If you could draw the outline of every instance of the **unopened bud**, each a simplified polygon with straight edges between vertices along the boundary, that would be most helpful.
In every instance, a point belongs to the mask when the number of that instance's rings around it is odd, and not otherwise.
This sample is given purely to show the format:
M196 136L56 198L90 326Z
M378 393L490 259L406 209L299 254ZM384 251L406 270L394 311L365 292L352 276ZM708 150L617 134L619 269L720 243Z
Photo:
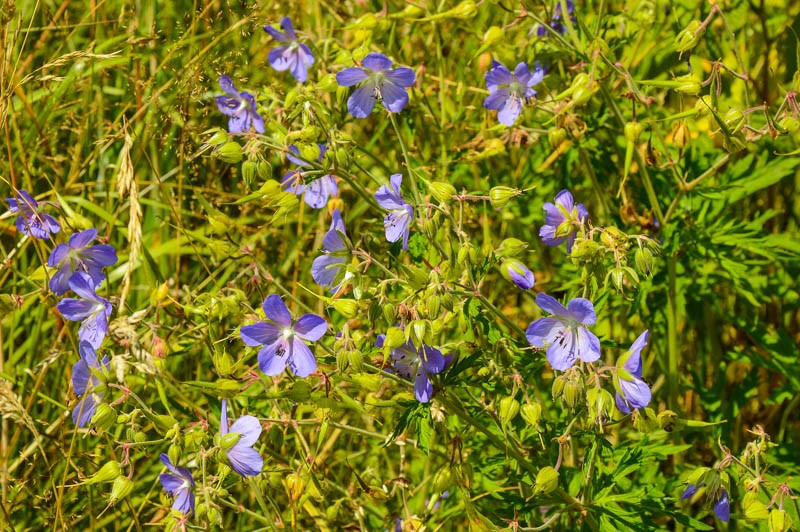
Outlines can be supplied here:
M478 11L477 6L475 2L471 0L465 0L453 9L449 11L453 17L461 19L469 19L475 17Z
M243 159L243 151L241 145L234 141L230 141L219 147L215 153L217 157L225 162L232 164L237 164Z
M563 396L567 380L566 375L562 374L557 377L553 380L552 389L552 395L554 402Z
M384 347L392 349L399 347L405 344L406 340L405 334L403 330L397 327L392 327L387 330L384 341Z
M687 75L676 78L676 80L678 83L675 87L676 91L687 94L696 95L699 93L702 87L701 82L697 79L691 74L687 74Z
M528 425L533 426L538 426L541 419L542 413L542 408L541 404L537 402L523 404L521 408L521 413L522 417Z
M434 477L433 483L433 487L435 491L440 493L448 489L452 486L453 482L453 476L451 468L447 467L444 467L437 472Z
M358 302L352 299L337 299L333 301L332 305L336 311L343 315L345 318L350 319L356 316L358 312Z
M434 181L429 184L429 188L433 196L441 203L446 203L452 199L452 196L456 194L456 189L452 184L440 181Z
M564 388L564 392L563 396L565 401L570 408L574 409L584 401L585 396L583 383L581 380L571 379L567 381L567 382Z
M224 451L226 451L232 448L238 442L242 435L241 433L234 432L230 432L221 437L219 444L220 448Z
M701 21L695 19L690 22L685 29L678 33L675 39L674 43L676 51L682 54L684 52L691 50L696 46L704 32Z
M503 424L509 424L519 414L520 408L519 402L514 397L504 397L499 401L498 410L498 415Z
M567 137L567 133L565 129L560 127L555 127L548 130L548 141L551 148L556 149L565 141Z
M490 191L490 202L493 208L497 209L501 209L506 206L511 199L522 194L522 191L518 189L502 186L492 187Z
M537 474L533 491L533 495L548 494L555 490L558 486L559 474L557 470L550 466L546 466L539 470Z
M132 480L124 476L120 476L115 479L113 484L109 499L109 504L114 504L118 501L123 499L131 493L134 487L134 484Z
M248 189L252 186L256 179L257 173L258 163L255 161L248 160L243 162L241 170L242 174L242 178L245 184Z
M652 252L646 248L637 248L634 254L634 262L639 272L644 275L651 276L653 271L654 259Z
M116 461L110 461L105 464L91 477L83 483L90 485L101 483L112 482L122 474L121 465Z
M483 39L482 44L489 46L501 41L504 37L505 33L502 27L496 26L491 26L485 33Z
M286 478L284 482L287 493L291 501L297 501L302 495L304 491L306 483L302 477L295 473L291 473Z
M634 144L638 142L643 130L643 125L639 122L627 122L624 126L624 133L625 139L629 142Z
M533 273L521 262L515 259L511 259L503 262L500 268L502 276L507 280L514 283L519 288L523 290L528 290L534 286L535 280Z
M495 254L500 257L513 257L517 256L525 250L528 246L528 244L516 238L506 238L495 251Z

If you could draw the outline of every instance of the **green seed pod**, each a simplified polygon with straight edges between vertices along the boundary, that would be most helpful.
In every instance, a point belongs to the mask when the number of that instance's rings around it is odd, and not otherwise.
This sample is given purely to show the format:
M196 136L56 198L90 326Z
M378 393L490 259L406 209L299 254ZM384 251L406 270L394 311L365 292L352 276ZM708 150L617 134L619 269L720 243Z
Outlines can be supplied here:
M602 388L592 387L587 393L587 399L589 410L589 415L592 422L602 424L610 419L615 403L614 399L608 391Z
M130 414L124 413L118 415L116 420L117 424L126 424L129 422L131 418Z
M581 239L575 242L570 256L574 259L581 261L590 261L599 255L602 251L599 244L592 240Z
M791 518L787 513L787 512L778 508L773 508L769 513L768 524L769 532L785 532L791 529L793 524Z
M133 438L134 442L139 443L144 443L148 441L148 437L145 433L141 431L136 431Z
M450 467L445 467L436 472L433 482L433 487L434 491L441 493L449 489L453 484L453 473Z
M217 157L225 162L232 164L238 164L243 159L243 151L241 145L234 141L230 141L220 146L215 153Z
M478 11L477 6L475 2L471 0L465 0L453 9L449 11L452 17L460 19L470 19L476 16Z
M741 130L745 122L745 117L743 113L740 109L736 108L730 108L726 114L725 113L724 121L726 125L731 131L732 133L736 133Z
M501 421L504 425L509 423L515 419L519 413L520 409L520 403L514 397L504 397L499 401L498 408L498 415Z
M456 259L458 266L462 266L466 264L469 257L469 253L468 244L460 248L457 254L457 259Z
M649 408L645 408L636 410L633 419L633 427L643 433L650 433L660 428L657 419L653 410Z
M392 323L396 323L396 310L393 304L388 303L383 306L382 311L383 311L383 315L387 322Z
M109 504L114 504L118 501L123 499L131 493L134 487L134 484L132 480L124 476L119 476L114 481L109 499Z
M539 470L536 477L533 491L533 495L548 494L555 490L558 486L559 472L549 465Z
M538 426L541 419L542 413L542 407L540 403L536 402L523 404L521 408L521 413L522 417L529 426Z
M337 299L333 301L332 305L336 311L343 315L345 318L350 319L356 316L359 308L358 304L355 300L349 299Z
M782 129L789 133L789 134L793 134L800 130L800 121L790 116L786 116L778 121L777 125Z
M350 365L354 372L361 372L363 365L363 355L361 351L355 350L349 350L347 354L348 361Z
M219 527L222 525L222 517L219 509L213 506L208 506L206 513L206 517L209 522L210 523Z
M626 141L634 144L638 142L641 135L643 131L643 125L639 122L627 122L624 126L624 134Z
M271 177L272 171L271 165L267 161L262 161L257 164L257 168L258 176L262 179L268 179Z
M490 191L490 202L493 208L500 210L507 205L511 199L522 194L521 190L503 186L492 187Z
M249 160L242 162L242 177L244 182L248 189L252 187L252 186L255 181L257 174L258 163L254 161Z
M554 401L555 401L562 397L564 393L565 388L567 381L566 375L562 374L554 379L552 386L552 396Z
M105 403L100 403L91 419L91 424L95 426L100 431L106 431L116 424L117 415L112 407Z
M491 26L485 33L483 37L482 44L488 46L490 46L499 42L504 39L505 33L502 27L496 26Z
M105 464L91 477L84 482L84 484L91 485L101 483L112 482L122 474L122 470L118 461L110 461Z
M705 29L702 25L701 21L694 19L682 31L678 33L675 39L674 44L676 51L682 54L682 53L693 49L698 43L700 38L703 34Z
M349 365L349 351L345 350L338 350L336 353L336 358L337 368L340 373L344 373L347 369Z
M435 319L439 316L441 305L440 297L432 291L430 295L426 295L425 303L427 308L427 316L431 319Z
M676 78L677 83L675 90L682 93L693 95L698 95L702 87L701 82L691 74L687 74L687 75Z
M287 494L291 501L295 502L302 496L305 489L306 483L302 477L295 473L291 473L285 478L284 483Z
M168 453L167 453L171 463L175 465L179 464L181 457L182 453L180 445L173 443L168 449Z
M516 238L508 238L503 240L500 246L495 250L495 254L499 257L515 257L522 253L528 246L528 244Z
M647 276L652 276L654 263L654 258L652 252L646 248L638 248L634 254L634 262L639 272L640 273Z
M738 136L731 136L725 138L723 142L723 148L730 153L736 153L745 149L746 147L746 143L743 139Z
M316 85L316 89L321 92L328 93L332 93L336 91L339 85L336 80L335 74L328 74L323 76L320 81Z
M572 409L574 409L585 401L585 397L584 388L582 380L570 379L565 384L563 397L568 406Z
M450 183L438 181L434 181L429 184L429 188L431 193L434 197L437 200L441 203L448 203L456 193L455 187Z
M559 127L555 127L548 130L548 141L552 149L557 149L567 138L567 131L563 128Z
M229 140L229 133L225 130L218 128L212 129L213 133L206 143L212 146L217 146L223 144Z
M711 96L705 95L700 97L695 104L694 108L697 113L698 118L708 115L711 108L715 110Z
M401 329L397 327L392 327L387 330L384 341L384 347L392 349L402 346L406 341L406 337L405 332Z

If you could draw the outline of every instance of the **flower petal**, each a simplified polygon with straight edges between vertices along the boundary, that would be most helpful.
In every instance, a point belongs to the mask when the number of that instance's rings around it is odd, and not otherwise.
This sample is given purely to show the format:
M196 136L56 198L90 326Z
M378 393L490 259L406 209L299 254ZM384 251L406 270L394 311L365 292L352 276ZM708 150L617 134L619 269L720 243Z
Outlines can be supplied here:
M292 345L292 352L290 353L288 362L291 370L297 377L305 378L316 370L317 366L317 362L313 354L307 345L299 338L295 338Z
M728 494L727 490L723 489L719 500L715 503L714 508L714 512L720 520L727 523L730 519L730 503Z
M291 53L291 50L289 46L280 46L268 52L268 61L275 70L281 72L293 67L297 60L296 55Z
M227 401L223 398L221 402L220 428L220 435L224 436L228 433L229 429L227 411Z
M297 48L293 53L294 59L291 68L291 73L296 80L302 83L306 81L308 76L307 65L305 57L301 49Z
M186 515L190 515L194 514L195 500L194 494L191 489L185 487L176 493L175 501L171 507Z
M403 110L408 103L409 97L406 89L387 79L380 84L379 89L384 106L391 112L399 112Z
M417 372L414 383L414 390L416 399L421 403L425 403L429 402L434 392L433 386L425 371L420 367Z
M446 365L445 357L443 355L440 350L424 344L420 354L420 361L421 365L428 374L439 374L445 369Z
M321 286L325 286L332 287L342 267L344 267L346 261L343 257L324 254L314 259L311 268L311 274L315 282Z
M233 470L242 476L258 476L263 468L263 458L256 450L251 447L243 446L237 444L227 451L227 457Z
M65 298L57 303L57 308L60 314L66 319L70 321L80 321L91 315L95 310L95 302L80 299L70 298Z
M308 313L300 317L294 326L293 329L296 335L300 338L304 340L313 342L318 340L327 333L328 324L325 319L317 315Z
M285 34L269 25L266 25L262 27L271 37L277 41L282 42L289 42L290 38Z
M513 78L511 72L502 64L496 61L493 61L492 67L485 75L486 87L490 92L494 92L500 86L508 85L513 82Z
M412 217L406 209L392 211L387 214L384 219L385 235L388 242L395 242L403 238L404 240L408 238L409 227L412 220Z
M400 67L387 72L384 74L384 78L401 87L409 87L415 84L416 78L414 70L406 67Z
M262 304L262 308L267 318L273 322L284 327L290 327L292 324L292 317L281 297L273 294L267 297Z
M248 414L237 419L230 428L229 432L242 434L240 438L236 444L236 446L242 445L252 447L257 441L262 431L262 427L260 421L255 417Z
M181 478L172 474L164 473L159 475L159 479L164 489L168 494L173 495L184 486L184 479Z
M510 96L509 88L499 88L493 92L484 100L483 105L486 109L495 110L499 110L503 108Z
M565 323L560 319L552 317L542 318L531 323L526 331L526 337L531 345L539 348L543 348L552 344L563 334L567 327Z
M223 91L232 96L237 97L239 96L239 93L230 77L226 75L221 75L218 81L220 87Z
M564 371L573 366L577 358L577 354L575 350L567 347L571 342L565 343L567 344L557 341L550 344L547 349L547 359L551 366L555 370ZM564 337L568 339L572 335L568 332Z
M79 340L89 342L96 350L100 347L106 335L108 327L108 317L104 310L99 310L82 322L78 332Z
M391 69L393 62L383 54L374 52L369 54L363 59L362 64L367 69L374 71L385 71Z
M567 318L571 317L566 308L558 301L554 298L544 293L539 293L536 298L536 302L539 307L545 311L558 317Z
M281 329L274 324L265 322L260 322L253 324L244 326L240 328L240 335L243 342L249 346L255 346L268 345L273 343L278 339L281 334Z
M523 103L521 97L515 94L510 94L503 108L498 111L498 119L500 123L509 127L513 126L523 109Z
M376 100L375 90L376 86L374 81L370 80L365 83L355 91L349 98L347 103L350 114L357 118L365 118L373 112Z
M634 377L634 380L630 381L619 378L619 384L627 404L634 408L643 408L650 404L651 398L651 391L648 385L642 380Z
M357 67L349 67L337 73L336 76L337 83L341 86L345 87L349 87L365 81L370 76L363 68Z
M274 343L263 347L258 354L259 367L262 372L269 376L275 376L281 374L284 370L286 366L287 360L285 345L281 340Z
M587 299L580 297L574 298L568 303L568 312L578 321L584 325L589 326L594 325L596 321L596 314L592 302Z
M626 415L632 413L624 398L618 393L616 393L615 398L616 407L617 407L619 411Z
M85 427L90 422L96 411L97 407L97 403L93 394L86 394L81 399L79 403L73 408L72 415L73 423L80 428Z
M575 343L574 347L575 353L583 362L588 363L593 362L599 359L601 355L600 346L600 342L597 336L584 327L578 327L575 337Z

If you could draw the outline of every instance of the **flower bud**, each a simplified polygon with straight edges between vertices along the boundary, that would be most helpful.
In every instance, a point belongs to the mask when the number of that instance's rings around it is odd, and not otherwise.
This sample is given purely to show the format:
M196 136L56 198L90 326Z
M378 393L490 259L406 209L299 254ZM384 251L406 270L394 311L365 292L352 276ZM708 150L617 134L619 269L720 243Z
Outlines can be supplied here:
M523 290L528 290L534 286L535 281L533 273L521 262L514 259L504 261L500 268L502 276L507 280L514 283L519 288Z
M226 451L232 448L238 442L242 435L241 433L229 432L223 436L220 440L219 445L222 450Z
M589 414L592 421L601 424L610 418L615 404L615 400L607 390L602 388L592 387L587 393L587 398L589 410Z
M343 315L345 318L350 319L356 316L359 308L358 304L355 300L349 299L337 299L333 301L332 305L336 311Z
M229 140L229 136L228 132L220 128L212 128L213 133L206 143L212 146L215 146L223 144Z
M122 474L121 465L116 461L110 461L105 464L91 477L84 482L84 484L92 485L95 484L108 482L112 482Z
M554 402L563 396L567 380L566 374L561 374L553 380L552 389L552 395Z
M496 26L492 26L484 33L482 44L489 46L499 42L504 38L505 33L502 27Z
M452 471L450 467L444 467L437 472L434 477L433 484L434 491L441 493L448 489L452 486L453 482L453 475Z
M533 491L533 495L548 494L555 490L558 486L559 472L549 465L539 470L537 474Z
M685 120L677 120L673 126L672 132L672 136L673 144L679 148L684 148L688 143L691 137L691 134L688 126Z
M634 262L639 272L644 275L651 276L653 271L654 259L652 252L648 249L644 248L637 248L634 254Z
M504 425L510 423L519 414L520 408L520 404L514 397L504 397L499 401L498 408L498 414L501 421Z
M521 413L522 417L529 426L538 426L541 419L542 413L542 408L541 404L537 402L523 404L521 408Z
M495 251L495 254L500 257L515 257L524 251L528 246L528 244L516 238L506 238Z
M471 0L464 0L456 7L449 11L452 17L462 19L469 19L474 18L478 11L477 6L475 2Z
M452 184L440 181L434 181L429 184L429 188L433 196L441 203L446 203L453 198L451 197L456 194L456 189Z
M786 532L792 528L792 520L786 511L774 507L769 513L768 524L769 532Z
M123 499L131 493L134 487L134 484L132 480L124 476L119 476L114 481L109 499L109 504L114 504L118 501Z
M402 346L406 342L406 338L405 334L403 330L397 327L392 327L387 330L384 341L384 347L392 349Z
M290 473L285 479L284 483L286 491L291 501L297 501L303 494L306 483L302 477L295 473Z
M737 108L733 107L726 112L724 119L726 126L730 129L732 133L736 133L740 131L745 121L745 117L741 110Z
M565 129L560 127L555 127L548 130L548 141L551 148L556 149L565 141L567 137L567 133Z
M336 80L335 74L330 74L324 75L316 85L316 89L321 92L328 93L332 93L336 91L339 85Z
M105 403L100 403L91 419L91 424L101 431L106 431L116 424L117 415L112 407Z
M217 157L225 162L232 164L237 164L243 159L243 151L241 145L233 141L225 143L216 150L215 154Z
M627 141L634 144L638 142L641 135L643 131L643 125L639 122L627 122L624 126L624 136Z
M585 397L583 381L579 379L569 379L565 384L563 397L568 406L572 409L574 409L584 401Z
M361 351L357 350L350 350L346 352L348 362L350 366L354 372L361 372L363 367L363 355Z
M258 163L255 161L247 160L242 163L242 167L241 169L243 181L248 189L252 186L255 181L257 175L257 171Z
M171 463L174 464L178 464L181 458L181 454L182 454L180 445L174 443L168 448L168 452L167 454Z
M506 206L511 199L522 194L521 190L503 186L492 187L490 191L490 202L492 207L499 210Z
M682 93L693 95L698 95L702 87L701 82L695 78L691 73L683 76L676 78L677 85L675 86L675 90Z
M425 13L423 9L419 7L409 4L401 11L397 13L389 15L389 18L396 19L411 20L421 18Z
M396 313L394 305L390 303L386 303L388 304L383 305L382 310L383 315L387 322L392 323L396 322Z
M777 125L782 129L789 133L789 134L793 134L800 130L800 121L790 116L786 116L778 121Z
M676 51L682 54L684 52L691 50L696 46L704 32L701 21L695 19L690 22L687 27L677 34L674 43Z

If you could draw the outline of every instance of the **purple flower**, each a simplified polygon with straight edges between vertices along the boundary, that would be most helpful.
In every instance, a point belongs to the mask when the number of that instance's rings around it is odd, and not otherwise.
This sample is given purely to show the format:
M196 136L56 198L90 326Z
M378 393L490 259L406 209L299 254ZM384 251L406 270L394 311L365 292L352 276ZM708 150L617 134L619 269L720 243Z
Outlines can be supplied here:
M161 452L160 457L161 462L166 466L171 473L166 473L160 474L159 479L163 487L168 494L175 497L172 508L185 515L193 515L195 507L195 499L193 491L194 483L193 477L190 471L186 468L174 466L171 462L167 454Z
M589 213L583 204L575 204L573 197L568 190L562 190L555 196L555 204L547 202L543 207L546 213L545 225L540 228L539 234L545 244L549 246L558 246L566 240L567 244L567 254L571 252L578 230L585 224Z
M109 360L105 355L99 363L95 348L89 343L82 340L79 344L80 359L72 368L72 381L74 392L80 399L79 403L73 408L72 415L73 421L77 427L84 427L92 418L98 406L102 401L105 391L101 377L109 368Z
M238 419L228 429L227 404L224 398L222 404L220 427L220 445L232 469L242 476L257 476L263 468L263 458L253 447L260 435L262 428L257 418L249 415L243 416Z
M384 218L385 233L387 241L392 242L396 242L402 238L404 251L408 249L408 242L410 226L414 216L414 210L402 197L401 192L402 174L394 174L390 176L390 183L391 187L384 185L379 188L375 195L378 205L390 212Z
M728 491L722 488L720 496L716 503L714 505L714 512L720 520L727 523L730 519L730 502L729 498Z
M290 70L295 79L303 84L307 79L307 68L313 65L314 59L311 51L306 44L299 43L290 18L285 16L280 23L283 32L277 30L268 25L264 26L264 30L277 41L285 44L270 51L268 57L269 62L274 69L278 71Z
M544 70L537 61L532 73L530 72L527 63L521 62L517 65L513 74L501 63L493 60L492 67L485 75L486 87L490 94L483 102L485 108L498 111L498 118L501 123L507 126L513 126L528 99L533 97L538 93L532 87L541 82L545 74Z
M332 293L337 292L344 279L343 271L349 256L349 251L346 239L345 227L339 211L335 209L332 216L332 220L330 228L323 238L323 253L312 262L311 273L314 281L321 286L329 286Z
M68 243L58 244L51 253L47 262L47 267L58 268L50 280L49 286L53 293L60 295L70 289L69 282L74 273L79 272L85 273L90 277L92 288L96 288L105 278L102 268L113 265L118 261L115 249L111 245L101 244L88 246L97 236L97 229L88 229L71 235Z
M563 35L566 31L565 26L560 22L563 17L561 2L561 0L557 0L556 6L552 16L550 26L557 32ZM537 36L542 37L547 36L549 32L544 25L538 25L536 32ZM573 0L566 0L567 10L567 14L572 16L575 6ZM575 22L575 17L571 17L571 21Z
M553 317L542 318L530 324L526 332L527 338L531 345L540 348L547 347L547 358L553 369L563 371L571 367L578 358L587 363L600 359L600 343L598 338L586 328L597 322L593 304L585 298L573 298L566 308L553 297L540 292L536 299L537 304L544 310L551 313Z
M16 198L7 198L10 213L18 213L21 215L16 218L15 223L17 230L26 235L41 239L45 239L59 231L62 228L55 218L48 214L40 212L38 202L24 190L18 190L16 194Z
M527 290L533 287L535 282L534 275L520 260L506 260L501 266L501 272L504 277L515 284L519 288L523 290Z
M626 354L618 360L615 383L617 389L616 398L616 406L623 414L630 414L632 408L645 408L651 401L651 391L648 385L642 378L642 361L640 352L647 344L648 335L649 331L646 330L635 340Z
M261 322L241 327L240 334L244 343L250 346L263 346L258 353L260 370L271 377L282 373L287 365L294 374L303 379L315 371L317 364L315 357L304 341L314 342L318 340L326 333L328 325L325 319L315 314L304 314L295 322L281 298L276 295L271 295L264 300L262 307L266 317L270 322Z
M329 196L338 194L338 187L334 175L325 175L312 181L307 185L302 183L304 173L302 168L311 168L311 165L299 158L301 155L299 149L294 145L290 145L287 155L287 159L301 167L285 174L282 181L283 189L298 196L305 193L305 202L313 208L318 209L322 208L327 204ZM322 162L327 148L325 144L319 144L319 152L318 162Z
M430 401L434 391L429 375L439 374L447 367L452 359L452 355L446 357L437 349L424 344L419 350L410 341L400 347L392 349L390 355L394 372L407 379L414 379L414 390L416 399L423 404ZM383 347L386 335L382 334L376 338L376 347Z
M263 134L265 131L264 123L262 118L257 111L257 107L255 97L247 92L239 92L234 85L230 77L223 75L219 79L219 85L229 96L216 96L216 102L219 110L229 118L228 128L230 133L249 132L252 126L259 133Z
M108 320L112 307L108 301L95 293L95 288L89 275L82 272L77 272L69 279L69 288L83 299L69 298L64 298L57 303L57 309L65 319L72 321L82 321L78 334L79 340L87 342L96 350L100 347L108 329Z
M705 484L689 484L684 492L681 496L681 500L685 500L693 497L700 487L701 487Z
M377 97L380 96L385 108L389 111L394 113L402 111L408 103L408 95L405 88L412 86L416 80L414 70L404 67L391 69L393 62L381 53L370 53L362 61L363 67L353 67L347 68L337 73L336 78L339 85L345 87L349 87L365 81L348 99L348 109L351 115L357 118L365 118L373 111Z

